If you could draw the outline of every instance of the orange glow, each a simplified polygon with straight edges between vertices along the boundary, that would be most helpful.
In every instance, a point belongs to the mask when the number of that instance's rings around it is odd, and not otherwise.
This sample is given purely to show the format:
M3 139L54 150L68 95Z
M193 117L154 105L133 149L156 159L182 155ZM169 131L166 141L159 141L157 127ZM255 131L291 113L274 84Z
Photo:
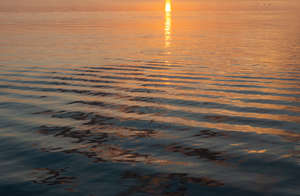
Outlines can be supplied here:
M171 16L170 12L167 12L165 16L165 46L168 47L170 46L171 36Z
M171 4L171 0L166 0L165 3L165 47L169 47L170 46L171 36L171 20L172 22L171 13L171 9L172 11L171 6L172 8Z
M262 150L247 150L247 153L252 154L262 154L268 151L265 149Z

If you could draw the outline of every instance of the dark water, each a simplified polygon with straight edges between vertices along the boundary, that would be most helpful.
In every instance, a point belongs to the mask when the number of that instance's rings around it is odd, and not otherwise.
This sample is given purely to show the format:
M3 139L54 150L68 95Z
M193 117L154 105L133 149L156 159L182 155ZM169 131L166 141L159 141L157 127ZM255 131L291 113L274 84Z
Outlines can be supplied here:
M53 196L66 195L106 196L115 195L278 195L294 196L300 195L300 49L299 18L287 11L241 12L174 13L165 16L160 13L131 12L7 13L0 13L0 48L0 195L16 196L39 195Z

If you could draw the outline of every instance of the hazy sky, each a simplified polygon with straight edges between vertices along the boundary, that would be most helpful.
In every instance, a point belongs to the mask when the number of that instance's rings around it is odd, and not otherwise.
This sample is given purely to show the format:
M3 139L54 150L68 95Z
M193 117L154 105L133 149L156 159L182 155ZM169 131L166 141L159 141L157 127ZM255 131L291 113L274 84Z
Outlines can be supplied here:
M163 10L164 4L164 0L110 0L112 1L104 0L0 0L0 10L3 11L18 10L16 11L29 10L45 10L51 11L60 10L128 10ZM287 7L292 7L298 4L300 0L173 0L173 5L174 9L179 10L192 10L194 9L198 10L213 9L270 9L270 7L273 9L283 9Z

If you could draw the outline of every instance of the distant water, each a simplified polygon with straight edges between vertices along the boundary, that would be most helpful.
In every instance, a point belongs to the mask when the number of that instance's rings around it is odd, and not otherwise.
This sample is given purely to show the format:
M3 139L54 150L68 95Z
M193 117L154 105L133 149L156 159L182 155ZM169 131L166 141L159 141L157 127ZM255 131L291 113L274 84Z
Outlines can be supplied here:
M229 195L252 195L293 196L300 195L300 19L286 11L270 11L174 13L166 14L147 12L96 12L0 13L0 22L0 192L0 196L53 196L82 195L86 196L161 195Z

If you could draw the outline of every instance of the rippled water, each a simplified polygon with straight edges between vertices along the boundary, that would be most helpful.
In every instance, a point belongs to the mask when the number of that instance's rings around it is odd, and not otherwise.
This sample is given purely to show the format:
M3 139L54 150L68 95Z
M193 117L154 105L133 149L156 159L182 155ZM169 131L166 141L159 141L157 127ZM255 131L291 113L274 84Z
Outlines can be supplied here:
M203 12L162 14L149 12L134 12L0 13L0 50L0 191L1 195L84 195L88 196L103 195L275 195L300 195L300 127L300 31L299 18L285 11L259 11Z

